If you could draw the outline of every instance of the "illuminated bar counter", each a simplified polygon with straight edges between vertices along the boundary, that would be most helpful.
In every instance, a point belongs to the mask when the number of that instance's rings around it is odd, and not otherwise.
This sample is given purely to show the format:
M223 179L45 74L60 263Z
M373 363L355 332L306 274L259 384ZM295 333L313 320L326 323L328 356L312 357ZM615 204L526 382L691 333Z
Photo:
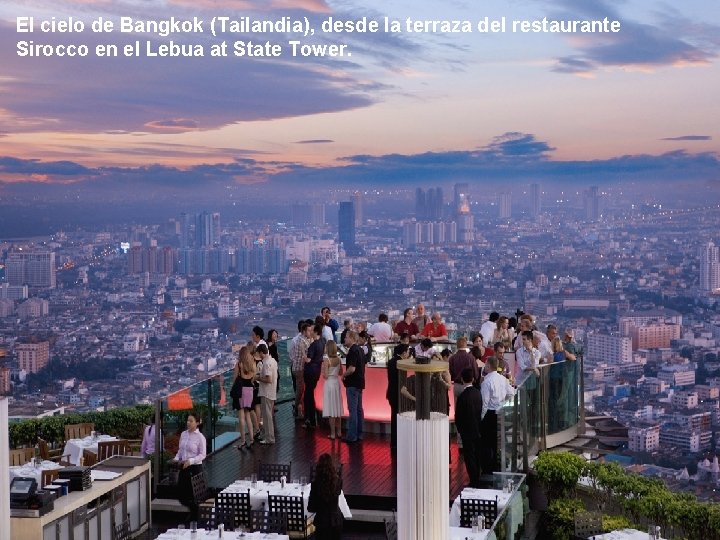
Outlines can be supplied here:
M388 382L387 373L387 362L392 356L394 348L398 343L397 342L373 344L372 362L366 364L365 375L365 389L363 393L363 403L365 426L364 431L381 432L389 430L390 418L390 406L386 398ZM315 390L317 411L322 415L324 379L322 375ZM455 342L440 342L434 346L437 351L447 348L454 352L455 348ZM452 423L454 419L454 402L452 394L452 387L448 392L450 407L448 415ZM348 411L345 388L341 381L341 392L343 404L344 418L347 418ZM341 350L343 366L345 365L344 346Z

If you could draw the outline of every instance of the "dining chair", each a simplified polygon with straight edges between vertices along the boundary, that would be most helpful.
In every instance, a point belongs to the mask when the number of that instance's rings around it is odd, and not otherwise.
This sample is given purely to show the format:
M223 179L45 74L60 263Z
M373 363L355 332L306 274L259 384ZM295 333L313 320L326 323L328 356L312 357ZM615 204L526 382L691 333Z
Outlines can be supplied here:
M275 533L285 535L288 533L288 529L287 518L285 514L281 512L271 512L264 508L250 511L250 532Z
M305 511L303 496L274 495L269 493L268 498L269 512L284 513L287 519L287 533L290 538L301 538L306 539L313 535L315 531L313 520L313 516L308 516Z
M51 469L47 470L42 470L41 475L41 489L48 485L51 485L55 479L59 478L59 469Z
M285 476L286 480L290 482L291 474L291 462L287 464L275 463L266 463L260 462L258 476L261 481L266 482L280 481L282 476Z
M113 540L131 540L130 527L130 522L129 515L120 523L115 525L113 532Z
M487 499L461 498L461 512L460 527L471 528L473 518L478 515L484 515L486 527L488 528L493 524L497 517L498 511L498 498L496 495L495 499Z
M72 439L81 439L92 434L90 433L95 430L94 423L80 423L78 424L65 424L65 441Z
M61 455L62 450L60 449L54 451L50 450L49 445L44 439L38 437L38 452L41 459L55 462L62 466L71 466L70 455Z
M225 528L229 530L236 530L241 526L246 527L250 527L250 512L251 508L250 497L250 491L249 490L241 492L225 493L221 492L216 495L215 502L216 518L218 523L224 523Z
M127 440L114 440L110 441L102 441L98 443L98 452L97 457L98 461L102 461L116 455L124 456L129 454L129 445Z
M25 464L31 461L31 459L35 456L35 452L34 448L30 447L31 448L11 449L9 452L9 466L20 466Z
M87 449L83 449L83 454L81 460L82 460L81 465L87 467L91 467L95 465L98 461L97 454Z

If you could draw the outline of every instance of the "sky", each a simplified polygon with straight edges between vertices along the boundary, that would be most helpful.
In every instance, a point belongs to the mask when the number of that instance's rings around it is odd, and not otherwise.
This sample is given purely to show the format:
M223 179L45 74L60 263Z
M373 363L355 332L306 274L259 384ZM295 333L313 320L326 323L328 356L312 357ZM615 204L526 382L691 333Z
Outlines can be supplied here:
M0 7L0 197L16 192L17 187L78 186L103 189L107 186L153 186L168 190L232 184L237 185L436 183L454 181L577 181L599 183L626 180L673 183L700 182L720 191L720 8L715 0L689 0L681 4L649 0L503 0L430 2L426 1L226 0L5 0ZM604 34L384 32L384 17L405 23L406 19L470 21L474 29L479 20L560 20L610 19L620 21L621 32ZM199 58L96 57L74 58L18 56L17 42L22 40L51 45L116 43L120 48L135 41L203 45L206 56ZM346 44L351 56L332 58L294 57L265 58L209 57L209 48L223 40L277 43L298 39L307 44ZM316 36L239 34L210 35L208 21L214 17L308 20ZM183 20L197 17L205 21L204 34L94 33L88 27L98 17L118 23L121 16L140 21L172 17ZM78 19L87 25L83 33L17 33L17 17L32 16L34 21ZM380 32L321 34L321 23L331 17L336 20L380 20Z

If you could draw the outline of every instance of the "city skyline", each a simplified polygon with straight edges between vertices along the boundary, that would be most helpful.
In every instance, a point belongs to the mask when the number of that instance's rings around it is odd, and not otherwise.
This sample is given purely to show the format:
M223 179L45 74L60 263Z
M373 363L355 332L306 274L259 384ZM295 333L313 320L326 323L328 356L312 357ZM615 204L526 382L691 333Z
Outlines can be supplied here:
M660 2L573 2L557 0L519 4L503 2L480 8L459 3L439 9L429 3L337 4L320 0L290 3L231 2L201 3L169 2L170 14L158 3L47 2L7 2L0 10L2 64L0 94L3 150L0 157L0 196L24 198L30 185L34 194L50 193L50 186L120 192L128 184L166 197L187 195L208 188L222 194L222 186L290 186L307 183L318 186L434 185L461 181L480 185L518 182L602 185L619 182L680 184L679 192L691 183L718 192L718 107L714 89L720 86L717 33L720 19L707 0L684 3L682 12ZM17 16L94 18L128 16L143 18L210 16L219 12L267 18L307 16L314 25L331 16L337 19L466 19L607 18L620 20L622 28L618 34L478 34L388 33L321 36L319 42L346 42L356 54L344 59L172 59L132 58L67 60L16 56L16 42L29 36L15 32ZM79 39L71 34L29 34L45 41ZM114 33L113 39L120 43L138 36ZM81 34L86 42L102 40L100 34Z

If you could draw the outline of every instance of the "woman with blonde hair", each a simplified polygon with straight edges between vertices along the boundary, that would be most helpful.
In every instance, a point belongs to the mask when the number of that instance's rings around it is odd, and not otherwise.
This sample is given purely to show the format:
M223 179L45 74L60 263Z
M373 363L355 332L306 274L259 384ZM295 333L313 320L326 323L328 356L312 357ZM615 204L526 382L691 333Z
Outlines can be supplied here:
M259 430L258 421L253 406L253 384L256 374L256 364L252 352L252 347L248 346L243 346L238 353L238 361L234 369L233 390L231 390L231 396L233 399L233 408L237 410L240 427L240 444L235 447L239 449L250 448L253 443L255 433ZM246 430L248 433L249 442L246 443ZM239 387L239 391L232 391Z
M321 373L324 379L323 398L323 417L329 419L330 433L328 437L332 440L341 438L341 418L343 414L343 408L341 390L339 379L343 372L343 367L339 358L335 341L327 341L325 348L325 357L323 360Z

